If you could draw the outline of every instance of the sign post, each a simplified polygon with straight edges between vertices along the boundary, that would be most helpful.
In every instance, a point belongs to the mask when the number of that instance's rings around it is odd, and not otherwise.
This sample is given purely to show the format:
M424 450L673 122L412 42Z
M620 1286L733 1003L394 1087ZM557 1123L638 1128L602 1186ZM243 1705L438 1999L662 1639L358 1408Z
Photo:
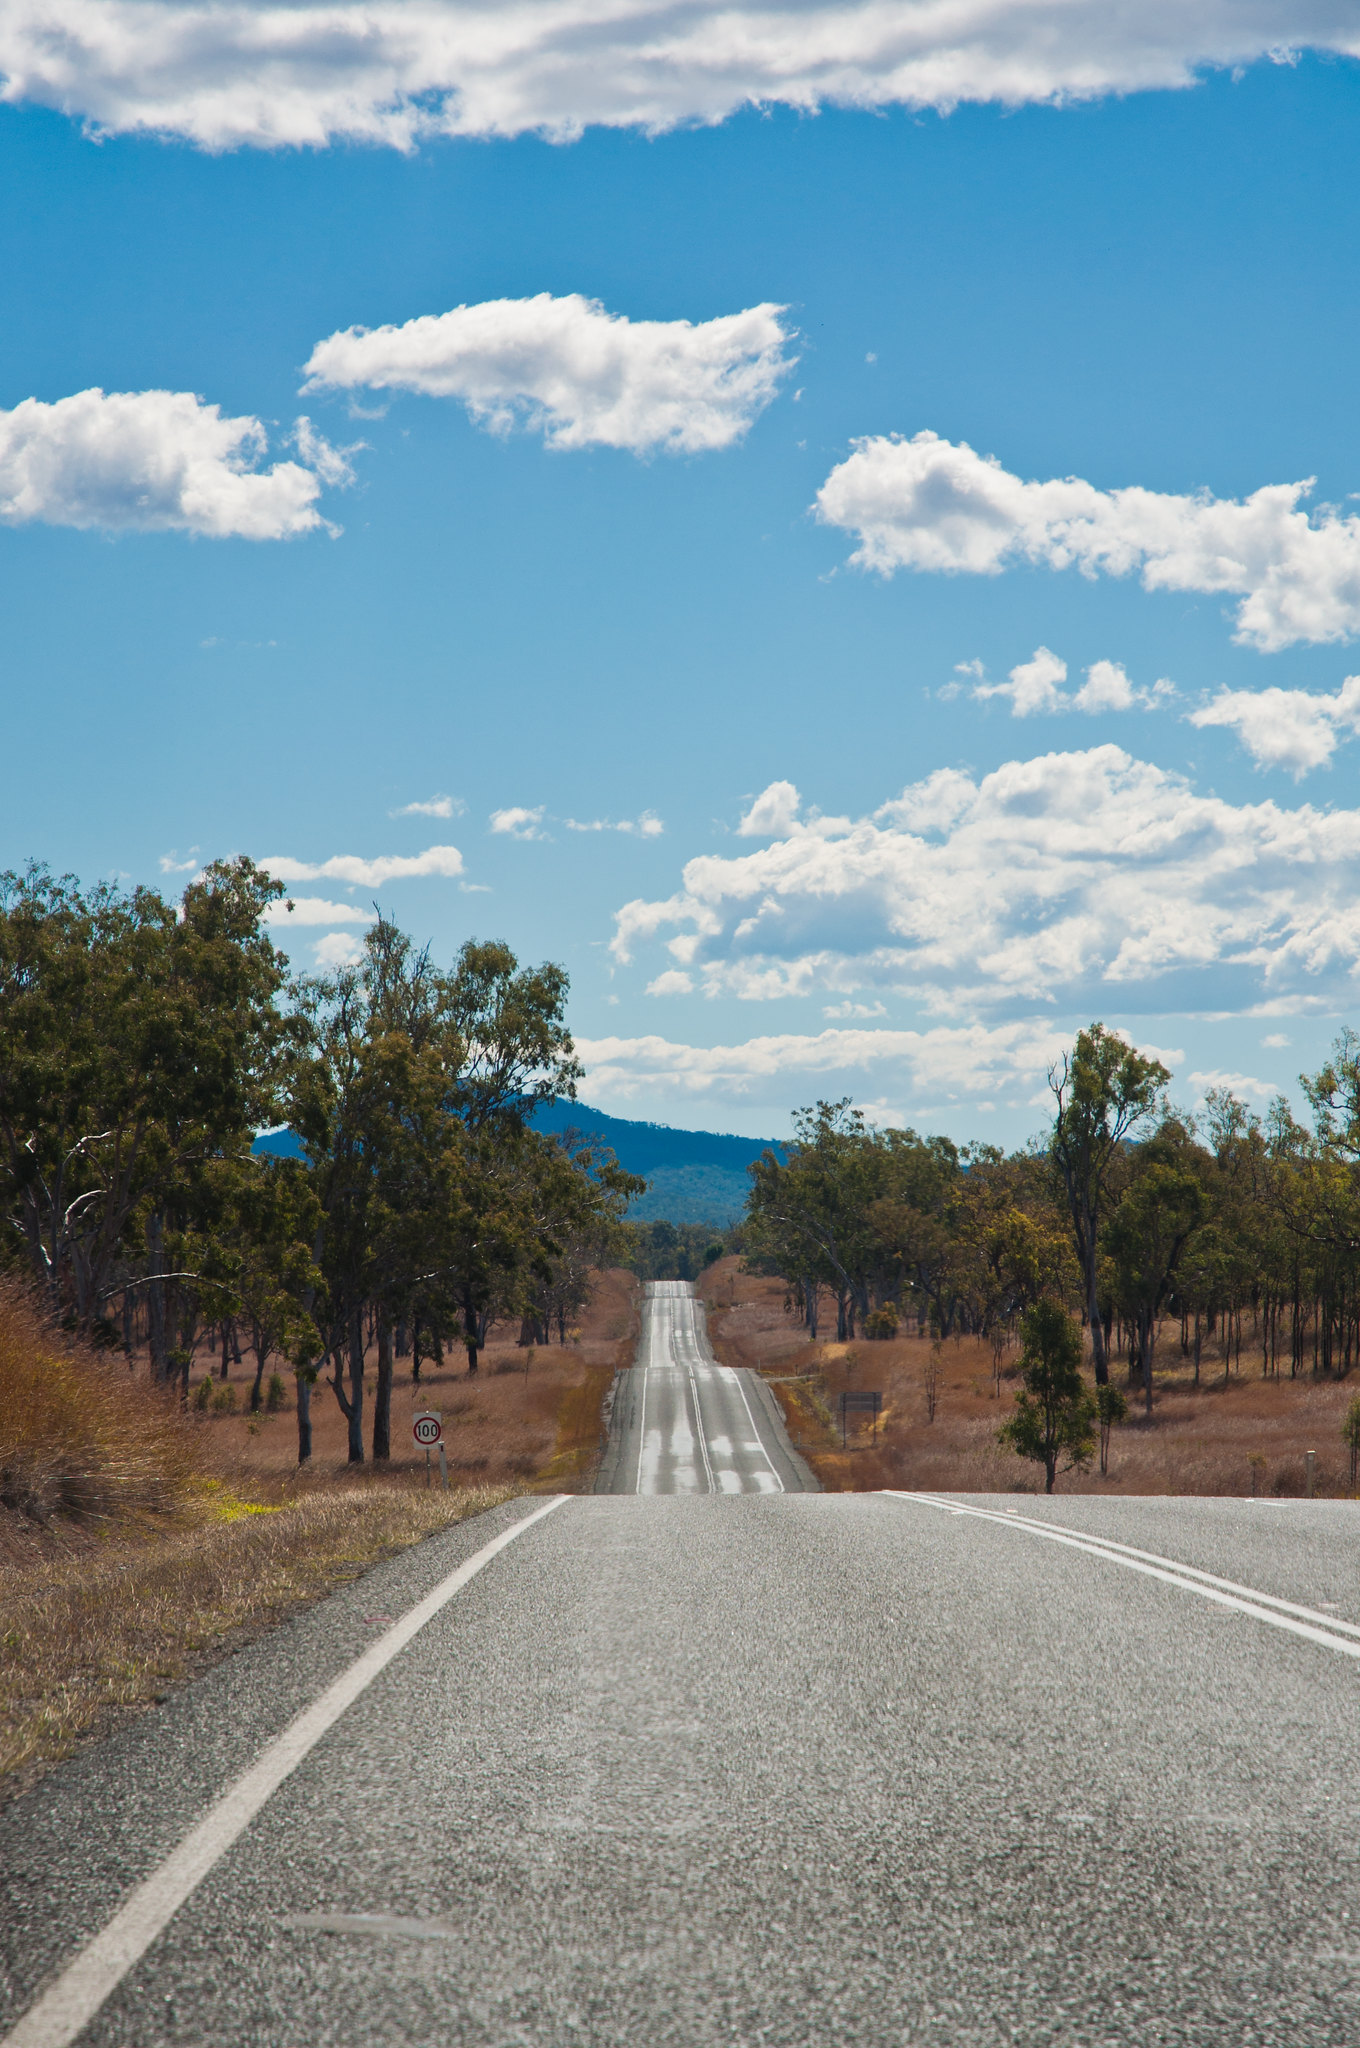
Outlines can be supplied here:
M873 1436L876 1442L877 1419L881 1409L883 1395L876 1391L846 1391L840 1395L843 1447L847 1445L847 1416L851 1413L867 1413L871 1416Z
M426 1458L427 1488L431 1483L430 1456L432 1449L438 1449L442 1486L447 1490L449 1484L442 1428L442 1416L436 1411L426 1411L415 1412L412 1422L412 1434L416 1445L425 1448Z

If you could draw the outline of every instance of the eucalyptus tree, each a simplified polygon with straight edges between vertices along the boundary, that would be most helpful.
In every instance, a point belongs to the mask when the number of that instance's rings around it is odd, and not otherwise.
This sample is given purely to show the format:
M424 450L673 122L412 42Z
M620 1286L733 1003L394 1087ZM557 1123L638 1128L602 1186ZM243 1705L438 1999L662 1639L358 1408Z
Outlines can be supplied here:
M1108 1360L1099 1294L1100 1238L1107 1210L1111 1178L1127 1144L1143 1130L1160 1108L1170 1073L1157 1059L1146 1057L1098 1022L1078 1033L1073 1048L1048 1073L1056 1110L1047 1148L1063 1194L1076 1256L1081 1273L1097 1384L1108 1380Z
M247 1148L254 1130L273 1119L274 1092L286 1019L278 1004L287 966L264 931L265 914L283 890L246 859L212 864L187 887L178 905L143 887L127 893L105 883L89 891L38 866L0 877L0 1162L10 1220L54 1311L88 1332L119 1288L141 1283L153 1298L152 1326L164 1335L168 1202L180 1202L179 1224L187 1228L192 1185L214 1159ZM141 1275L132 1273L128 1250L140 1253Z

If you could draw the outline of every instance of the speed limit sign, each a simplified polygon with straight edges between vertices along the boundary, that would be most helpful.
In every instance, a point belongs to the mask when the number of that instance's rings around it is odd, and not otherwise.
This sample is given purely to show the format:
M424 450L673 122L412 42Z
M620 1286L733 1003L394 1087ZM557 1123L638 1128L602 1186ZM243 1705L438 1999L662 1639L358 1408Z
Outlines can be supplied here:
M442 1418L438 1413L431 1411L421 1411L413 1416L412 1431L416 1445L429 1450L442 1443Z

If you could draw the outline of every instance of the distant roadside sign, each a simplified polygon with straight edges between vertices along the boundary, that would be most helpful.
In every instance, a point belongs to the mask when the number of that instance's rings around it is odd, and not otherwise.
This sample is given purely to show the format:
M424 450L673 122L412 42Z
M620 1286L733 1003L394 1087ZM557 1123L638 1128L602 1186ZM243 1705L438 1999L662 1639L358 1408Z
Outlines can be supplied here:
M840 1397L843 1444L847 1441L847 1419L852 1414L868 1414L871 1420L873 1432L876 1439L877 1420L882 1407L882 1393L877 1391L844 1391Z
M429 1450L443 1443L442 1416L432 1411L422 1411L413 1415L412 1432L416 1445Z

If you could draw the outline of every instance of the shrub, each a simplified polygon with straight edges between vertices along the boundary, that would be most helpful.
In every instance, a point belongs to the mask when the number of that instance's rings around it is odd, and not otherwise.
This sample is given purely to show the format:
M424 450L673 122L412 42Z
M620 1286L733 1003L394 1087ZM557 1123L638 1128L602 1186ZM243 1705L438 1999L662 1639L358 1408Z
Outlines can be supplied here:
M899 1326L899 1316L896 1306L891 1303L886 1303L870 1313L865 1319L863 1327L865 1336L871 1340L890 1340L896 1337Z
M235 1388L230 1382L220 1383L212 1397L212 1408L214 1413L234 1413L237 1406L237 1393Z
M264 1405L267 1412L272 1413L280 1412L286 1405L286 1385L282 1376L276 1372L270 1375L266 1388Z
M125 1362L74 1344L42 1316L23 1287L0 1281L0 1506L39 1521L61 1514L91 1520L167 1510L175 1506L197 1471L193 1430L172 1399L132 1379Z
M213 1381L210 1374L199 1382L192 1397L192 1405L198 1412L205 1412L211 1407L213 1398Z

